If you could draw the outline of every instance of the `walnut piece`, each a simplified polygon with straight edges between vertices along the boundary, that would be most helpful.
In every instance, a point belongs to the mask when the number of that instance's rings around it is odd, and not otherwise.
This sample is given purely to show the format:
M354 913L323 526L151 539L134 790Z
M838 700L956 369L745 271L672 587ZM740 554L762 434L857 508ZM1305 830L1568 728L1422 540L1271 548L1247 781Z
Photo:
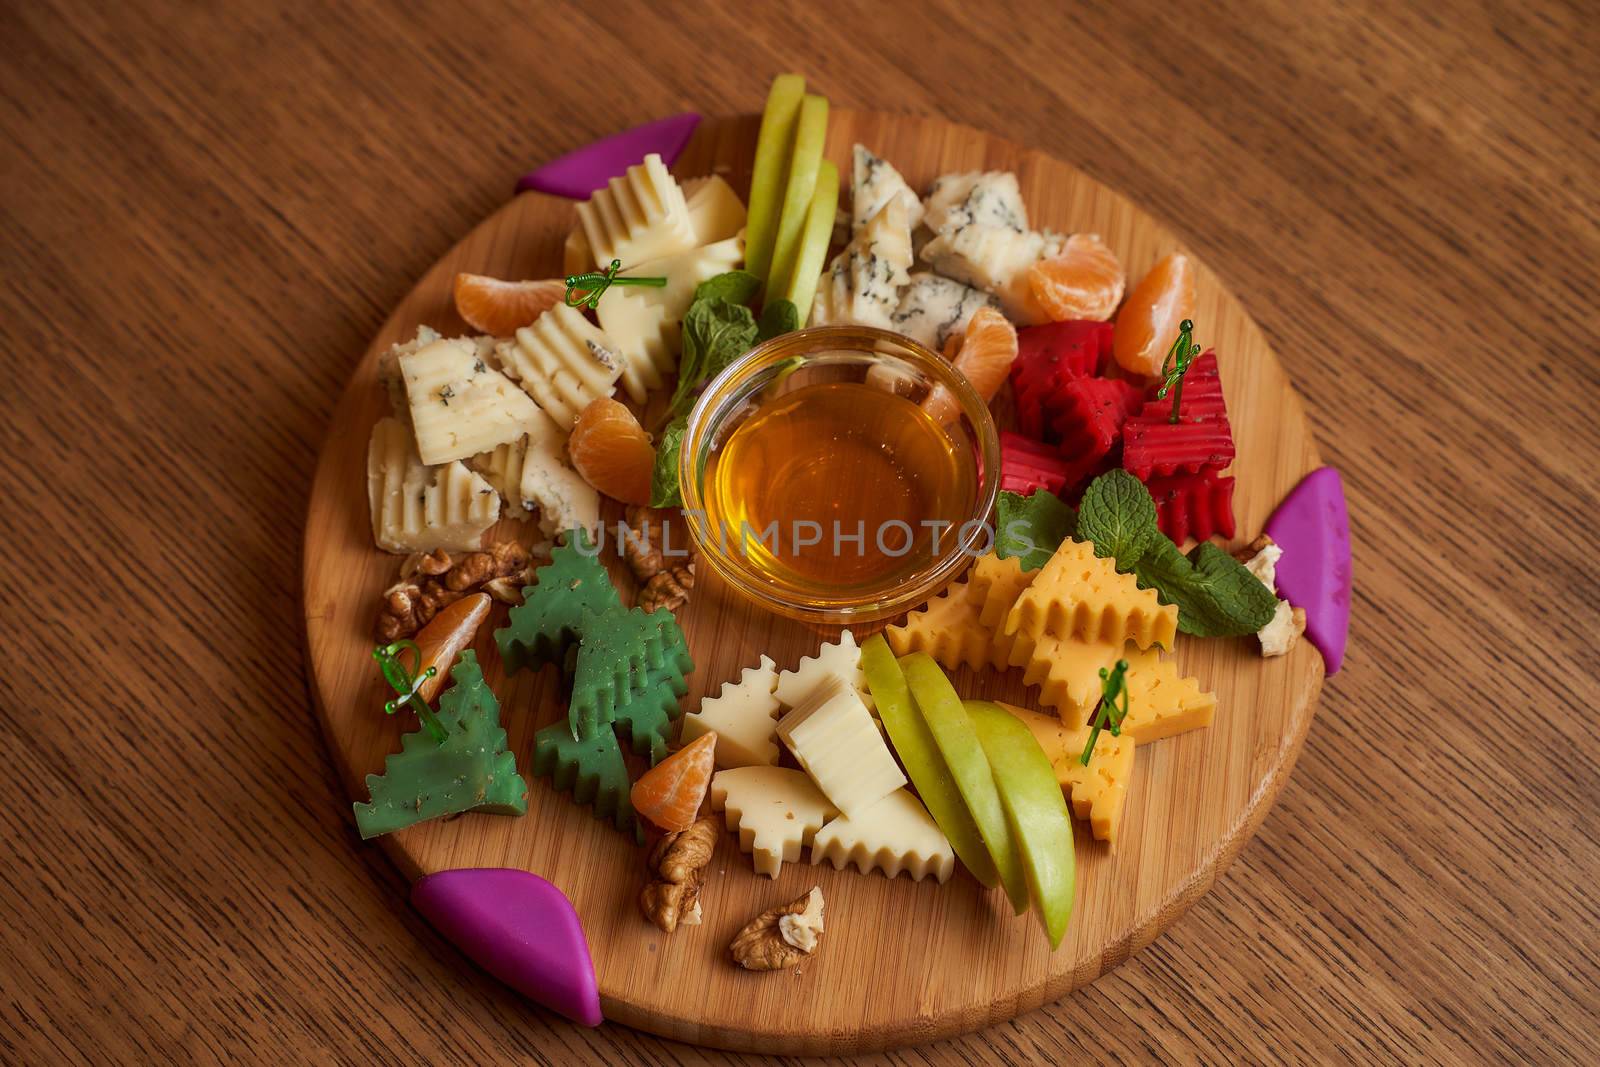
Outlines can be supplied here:
M481 587L502 603L521 603L520 589L532 583L537 563L526 548L514 541L498 542L486 550L456 555L441 550L408 556L402 563L398 581L383 592L374 631L378 640L387 642L414 635L444 608Z
M823 897L819 887L813 887L809 893L785 905L770 909L755 918L737 934L730 945L730 951L735 962L749 970L778 970L797 964L815 953L823 928Z
M685 830L665 835L649 853L646 863L651 879L640 892L639 903L646 918L666 933L673 933L678 925L698 925L701 917L699 895L705 873L721 831L721 819L716 816L707 816L698 820Z
M641 587L636 603L647 612L662 608L674 612L686 603L694 584L694 556L692 550L687 553L672 544L669 528L671 511L633 505L627 511L628 534L623 538L623 556Z

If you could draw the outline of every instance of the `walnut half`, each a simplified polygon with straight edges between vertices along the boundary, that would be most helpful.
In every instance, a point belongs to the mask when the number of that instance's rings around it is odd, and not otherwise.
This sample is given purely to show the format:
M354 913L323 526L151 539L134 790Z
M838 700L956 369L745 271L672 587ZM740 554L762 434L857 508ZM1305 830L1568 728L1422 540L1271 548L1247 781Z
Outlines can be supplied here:
M749 970L769 971L787 968L811 956L817 948L823 928L823 897L819 887L813 887L809 893L785 905L764 912L749 923L737 934L729 947L735 962Z
M639 899L640 907L646 918L666 933L673 933L679 925L698 925L701 917L699 894L708 865L721 831L721 819L715 816L709 816L698 820L686 830L666 835L651 851L647 859L650 880L641 891Z

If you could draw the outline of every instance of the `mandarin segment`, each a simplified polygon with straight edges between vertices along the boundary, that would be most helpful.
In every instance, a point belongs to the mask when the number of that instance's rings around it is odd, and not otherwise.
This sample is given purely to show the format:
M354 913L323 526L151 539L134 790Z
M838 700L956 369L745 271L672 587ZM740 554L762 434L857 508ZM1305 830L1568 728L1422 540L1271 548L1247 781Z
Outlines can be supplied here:
M519 328L530 325L547 310L564 300L566 287L562 280L508 281L470 273L457 273L453 287L455 306L460 317L476 330L493 337L508 337Z
M579 415L568 441L568 450L574 468L599 492L625 503L649 505L651 475L655 464L656 451L647 434L627 407L610 397L600 397L589 403Z
M700 736L642 775L634 784L630 792L630 799L635 811L663 831L676 832L685 830L695 822L714 770L714 752L718 734L713 731Z
M1126 274L1117 256L1096 234L1075 234L1068 238L1060 254L1042 260L1029 269L1028 282L1034 296L1052 321L1081 320L1109 320L1122 298L1126 282Z
M947 339L944 354L967 379L985 403L990 402L1005 382L1018 353L1018 336L1015 328L999 310L985 306L974 313L962 334ZM959 416L959 404L948 389L938 384L924 400L922 406L941 426Z
M1152 378L1160 375L1163 359L1178 335L1181 321L1194 317L1196 302L1195 275L1191 260L1181 253L1171 253L1156 264L1131 292L1117 317L1113 341L1113 351L1117 363L1127 372Z

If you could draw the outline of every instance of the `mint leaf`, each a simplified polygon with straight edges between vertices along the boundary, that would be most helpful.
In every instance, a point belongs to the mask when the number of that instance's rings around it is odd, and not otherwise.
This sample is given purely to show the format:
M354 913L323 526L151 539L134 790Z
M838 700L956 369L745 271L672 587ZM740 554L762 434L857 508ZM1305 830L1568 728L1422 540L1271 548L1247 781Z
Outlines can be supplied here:
M1134 570L1140 586L1155 589L1163 603L1175 604L1179 609L1178 630L1200 637L1240 636L1259 632L1273 618L1278 598L1236 559L1211 542L1202 542L1185 557L1167 537L1159 535Z
M1158 527L1155 504L1146 486L1131 474L1119 469L1100 475L1086 489L1080 502L1076 538L1093 542L1097 556L1115 558L1118 571L1127 572L1135 567L1156 538L1162 537Z
M693 294L693 301L718 299L741 305L750 303L756 296L762 283L756 275L744 271L734 270L714 276L699 284Z
M750 308L715 297L694 301L683 320L679 378L669 408L669 414L674 416L692 406L695 391L755 344L758 327Z
M681 506L682 502L679 466L682 442L686 431L687 419L681 416L663 430L657 443L656 459L651 482L651 506L658 508Z
M792 302L780 298L768 301L764 306L758 324L757 343L800 329L798 310Z
M1073 535L1078 519L1072 508L1045 489L1039 489L1026 498L1014 492L1000 492L997 509L998 520L994 551L1001 558L1018 557L1024 572L1041 568L1064 540Z

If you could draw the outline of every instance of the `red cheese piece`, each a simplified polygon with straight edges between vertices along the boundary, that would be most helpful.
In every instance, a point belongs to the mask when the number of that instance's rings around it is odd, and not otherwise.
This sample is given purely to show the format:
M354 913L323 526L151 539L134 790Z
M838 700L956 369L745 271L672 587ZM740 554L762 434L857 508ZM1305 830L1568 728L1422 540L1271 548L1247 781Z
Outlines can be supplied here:
M1185 420L1177 424L1149 420L1143 416L1128 420L1123 429L1123 467L1142 481L1148 482L1152 476L1167 477L1175 474L1222 470L1234 460L1235 450L1230 427L1225 419Z
M1225 538L1233 538L1236 529L1232 501L1235 482L1232 477L1222 476L1210 470L1198 473L1149 478L1147 485L1157 507L1159 527L1172 541L1180 545L1191 536L1198 541L1219 535Z
M1180 411L1182 419L1195 420L1210 418L1226 418L1226 406L1215 351L1208 351L1196 358L1184 380ZM1140 417L1153 421L1165 421L1170 417L1173 399L1171 393L1164 399L1155 399L1153 391L1140 413Z
M1123 425L1143 405L1143 394L1139 388L1124 380L1099 378L1078 378L1065 381L1054 396L1052 423L1059 438L1061 455L1070 462L1081 464L1106 457L1119 442Z
M1044 413L1048 398L1067 380L1097 375L1105 366L1111 353L1113 329L1110 323L1082 320L1070 320L1023 328L1018 331L1018 355L1012 366L1011 379L1016 397L1019 428L1023 434L1041 441L1050 427Z
M1067 485L1071 472L1069 466L1053 448L1015 433L1007 431L1000 434L1001 464L1000 490L1028 495L1039 487L1059 495Z

